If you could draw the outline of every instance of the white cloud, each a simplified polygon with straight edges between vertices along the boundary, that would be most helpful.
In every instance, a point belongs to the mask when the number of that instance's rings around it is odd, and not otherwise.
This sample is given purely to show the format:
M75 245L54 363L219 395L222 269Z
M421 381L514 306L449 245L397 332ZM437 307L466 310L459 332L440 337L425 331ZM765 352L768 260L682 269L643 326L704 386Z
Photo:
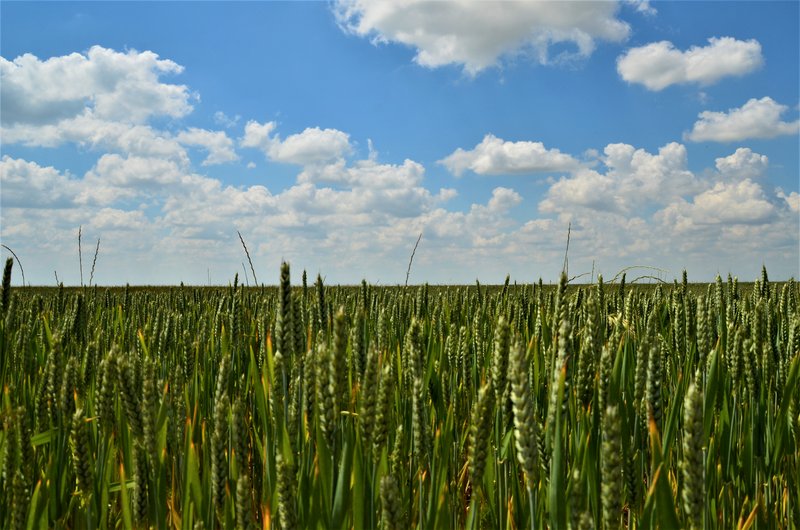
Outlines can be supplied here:
M113 230L130 231L141 230L147 226L149 222L143 211L139 210L128 211L107 207L101 209L92 217L91 226L94 230L103 231Z
M706 171L696 174L688 170L685 147L674 143L661 147L657 155L625 144L611 144L604 149L605 171L582 168L552 183L538 209L547 217L529 220L514 236L522 249L527 245L542 249L552 249L563 243L563 228L571 221L570 271L584 267L587 272L595 260L606 265L614 264L614 272L626 264L654 265L670 269L675 273L685 267L697 271L730 270L740 275L758 272L749 262L781 264L785 275L795 274L800 235L796 208L797 197L778 190L772 195L750 177L765 169L766 158L747 149L739 149L732 156L717 159L718 172Z
M561 172L579 168L579 162L569 155L561 152L557 149L548 149L540 142L520 141L516 142L506 141L489 134L471 150L467 151L460 148L439 162L457 177L462 175L467 169L482 175L518 174L545 172Z
M562 178L552 184L539 206L541 211L547 213L559 212L570 206L602 211L625 211L628 207L623 197L619 195L618 184L613 178L590 169L584 169L576 172L572 176Z
M72 259L76 226L83 225L88 238L101 237L101 271L114 281L204 282L209 268L216 281L227 281L241 263L235 230L243 231L256 261L267 268L264 277L269 279L282 258L292 261L293 267L320 270L332 281L355 281L362 276L385 283L403 282L409 249L420 232L424 233L411 280L452 281L501 280L505 272L530 281L540 274L555 279L562 260L567 224L571 222L570 274L588 272L596 259L598 269L611 274L628 264L653 264L670 268L675 274L685 266L704 271L715 266L745 276L753 256L790 271L796 261L800 201L796 191L770 194L752 179L731 177L732 171L758 165L760 155L740 150L716 165L723 170L695 175L688 171L684 146L669 143L653 154L626 144L610 144L604 148L599 168L580 167L551 184L536 213L516 208L524 202L518 191L498 186L489 196L460 208L446 205L456 191L429 189L423 165L409 159L400 164L383 164L376 158L302 168L295 184L274 192L259 184L243 187L226 185L219 180L198 174L174 161L106 154L80 179L33 163L6 157L0 162L3 190L0 224L4 241L33 263L30 275L47 280L53 276L51 264ZM58 272L70 282L78 281L62 269Z
M84 54L77 53L41 60L29 53L10 61L0 57L0 97L2 101L2 125L0 135L3 145L20 144L30 147L57 147L70 143L88 149L138 158L161 158L187 167L189 161L186 150L171 133L154 128L146 122L152 118L181 118L193 110L191 103L194 96L186 86L162 83L161 76L183 72L181 66L150 51L139 52L132 50L122 53L95 45ZM218 163L232 158L232 143L221 133L202 132L192 128L179 136L187 144L204 146L210 151L206 163Z
M142 123L152 116L182 117L192 111L191 96L186 86L161 83L159 79L164 74L180 74L184 68L172 61L162 59L151 51L138 52L134 50L122 53L95 45L84 54L77 53L41 60L32 54L25 54L10 61L0 56L0 97L2 108L2 121L4 125L19 124L44 125L79 116L88 108L97 119Z
M784 197L785 200L792 212L796 214L800 214L800 194L797 192L791 192L789 195Z
M737 180L752 179L763 176L767 169L768 165L768 157L754 152L748 148L738 148L734 153L726 157L720 157L715 160L717 170L726 178Z
M416 51L415 61L422 66L434 68L452 64L461 65L466 73L474 75L487 68L498 65L502 57L520 54L532 54L542 64L550 63L549 48L552 44L571 43L577 50L567 57L587 57L594 51L596 39L617 42L628 38L630 27L616 16L617 4L612 2L504 2L501 10L490 4L465 0L442 2L415 0L403 2L354 0L336 3L334 10L341 27L352 34L370 38L374 43L394 42L413 47Z
M493 190L492 195L487 205L489 210L493 212L500 212L509 210L522 202L522 197L517 192L512 189L503 187L498 187Z
M800 214L800 194L797 192L791 192L787 195L782 189L778 188L776 192L777 197L784 200L791 211L795 214Z
M208 151L208 156L202 163L203 166L219 164L235 161L239 159L238 155L235 153L233 141L222 131L212 131L196 128L189 128L188 130L182 131L176 136L176 140L183 145L201 147Z
M77 188L77 183L52 167L44 167L34 162L17 159L4 155L0 161L0 182L2 190L2 204L4 208L65 208L73 205Z
M407 159L401 165L381 164L374 159L355 161L352 165L346 165L344 159L325 166L314 166L306 167L298 176L298 182L330 183L351 186L359 186L377 189L411 187L420 185L424 177L425 170L422 165L414 161Z
M632 7L638 12L644 15L649 16L653 16L657 14L657 10L651 6L649 0L625 0L625 4L626 4Z
M754 39L742 41L729 37L709 38L709 44L704 47L694 46L685 51L677 50L672 43L667 41L656 42L627 51L617 59L617 70L621 77L629 83L640 83L650 90L659 91L673 84L697 83L704 86L712 84L726 76L742 76L760 67L763 62L760 43Z
M279 135L273 133L276 128L275 122L269 122L262 124L255 121L249 121L245 127L245 134L240 143L241 147L259 148L272 161L294 164L304 166L329 164L341 159L352 151L349 139L349 135L341 131L334 129L307 128L302 132L288 136L285 140L281 140Z
M685 134L686 139L696 142L710 141L721 142L731 142L749 139L768 139L783 135L797 134L800 129L800 120L789 122L781 121L781 117L789 108L785 105L781 105L768 96L760 99L750 99L742 107L730 109L726 112L703 111L699 115L699 120L695 123L691 132Z
M57 124L37 125L22 124L2 128L2 142L9 144L19 143L31 147L57 147L67 143L73 143L84 148L103 150L139 156L168 158L188 164L188 158L183 147L167 133L154 129L147 125L133 125L125 123L97 119L88 112L77 117L63 120Z
M296 164L305 166L330 162L341 158L350 152L351 148L349 141L349 135L336 129L321 129L317 127L307 128L301 133L291 135L282 141L276 136L270 145L268 151L269 157L275 161Z
M605 173L586 168L582 168L552 184L540 206L541 211L551 213L564 211L573 208L622 213L638 211L650 205L662 204L698 189L697 181L687 166L687 154L684 146L673 142L660 148L658 154L652 154L627 144L610 144L605 147L603 161L607 169Z
M659 214L667 225L673 226L675 230L681 231L696 225L719 224L763 224L769 221L777 214L776 208L767 198L762 188L756 182L746 179L735 183L718 182L711 188L695 196L689 201L679 201L670 205Z
M277 125L274 121L267 122L262 124L254 120L249 120L245 126L245 134L240 140L240 147L256 148L261 150L266 153L272 141L271 135L275 129Z
M85 175L83 188L78 197L80 203L111 204L117 201L162 193L166 187L178 184L185 178L186 172L182 166L170 160L132 156L123 157L117 154L104 154Z
M216 124L222 126L226 128L232 128L237 125L241 118L238 114L232 117L230 117L225 113L221 111L216 111L213 116L213 119Z

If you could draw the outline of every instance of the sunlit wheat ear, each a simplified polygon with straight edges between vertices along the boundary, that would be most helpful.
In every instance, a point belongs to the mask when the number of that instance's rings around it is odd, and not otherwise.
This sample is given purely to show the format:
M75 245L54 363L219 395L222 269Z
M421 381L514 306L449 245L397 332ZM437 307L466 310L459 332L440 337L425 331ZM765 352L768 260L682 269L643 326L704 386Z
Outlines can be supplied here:
M302 384L299 372L291 376L288 388L289 397L289 401L287 409L286 426L290 443L294 448L297 441L300 424L301 408L300 398L301 396L299 388ZM297 372L299 362L293 371Z
M511 349L510 365L511 391L511 397L513 404L515 444L517 455L517 459L525 472L528 482L528 488L534 489L539 479L538 423L534 415L533 402L527 376L528 368L525 349L518 341Z
M387 475L381 478L380 485L381 515L382 530L403 530L408 527L404 522L402 497L396 481L391 475Z
M581 529L581 520L586 511L584 510L585 500L585 491L584 486L581 480L581 473L579 468L575 467L572 472L571 482L572 486L571 493L568 500L570 511L569 529L576 530Z
M683 481L682 503L691 529L703 529L703 521L705 490L703 452L703 393L696 380L689 385L684 401L683 428L682 460L680 464Z
M230 355L223 355L220 360L219 367L217 374L215 387L214 400L215 404L220 402L225 394L227 396L230 373Z
M376 422L376 405L378 398L380 379L380 375L378 363L378 353L372 348L367 356L366 365L362 383L360 387L359 396L359 422L363 444L368 451L371 451Z
M651 316L648 320L646 332L639 339L639 343L636 349L636 356L634 370L634 405L639 415L642 425L646 427L647 411L647 404L645 400L645 396L647 385L647 371L649 364L650 345L655 340L655 331L654 316Z
M459 363L462 369L461 378L462 384L471 390L472 386L472 360L469 341L469 334L465 326L461 326L459 330L459 340L458 353Z
M403 429L402 424L399 424L395 432L394 442L391 454L389 458L390 464L390 474L395 475L395 476L400 474L405 466L407 461L406 454L404 450L405 444L405 435Z
M248 475L248 462L249 448L248 431L246 421L246 413L244 404L242 399L237 399L231 407L231 442L236 460L236 464L240 478L243 475Z
M340 307L334 316L333 347L331 359L329 376L334 387L337 410L337 415L340 410L349 410L350 402L350 396L348 378L347 348L349 332L349 322L344 307Z
M377 399L375 406L375 414L373 438L373 450L376 459L380 457L380 453L387 441L389 428L391 419L391 401L393 396L394 384L392 366L391 360L385 360L384 365L380 373L380 380L378 384Z
M66 364L60 394L60 405L61 413L63 418L71 418L76 409L75 397L78 390L78 373L79 369L76 357L70 357Z
M707 299L704 296L697 299L697 343L698 365L702 371L704 369L706 360L712 347L712 335L711 324L708 317Z
M148 527L149 511L148 498L149 480L149 476L147 460L148 458L145 449L136 443L133 448L134 468L133 512L137 525L144 528Z
M141 409L142 425L142 443L152 468L154 468L157 460L156 449L156 431L157 397L155 368L151 361L146 361L143 377Z
M51 422L49 398L48 393L47 386L45 381L40 381L37 391L35 404L36 408L35 426L36 432L42 432L48 430Z
M36 463L34 451L31 438L32 436L29 418L27 412L26 407L20 406L14 412L16 439L16 443L19 448L19 468L23 472L25 488L29 490L34 481L36 469Z
M759 378L758 369L756 358L756 345L754 340L750 338L746 338L743 342L742 349L742 361L745 378L745 382L748 394L751 399L758 395Z
M132 435L137 439L141 437L143 433L143 424L142 420L139 395L140 389L136 388L136 384L134 370L129 360L118 356L117 363L117 383L120 391L119 395L124 408L128 425Z
M356 311L356 316L355 321L350 331L351 357L351 372L355 380L360 383L366 367L367 345L364 338L365 318L365 312L362 307Z
M428 423L427 409L428 387L424 384L425 372L425 354L422 341L422 328L419 320L413 318L404 342L404 354L408 360L409 371L408 376L411 380L412 420L412 429L415 455L420 469L424 468L430 448L430 433Z
M567 378L564 379L563 399L560 403L558 398L559 390L559 380L562 372L566 370L566 365L570 355L569 350L571 327L565 313L559 329L557 356L553 367L549 390L549 399L547 415L547 431L548 441L551 441L555 431L555 424L557 407L562 407L562 410L566 410L567 399L569 395L568 390L569 382Z
M335 391L335 384L331 381L332 363L328 347L322 341L317 345L316 362L316 400L319 425L325 439L330 447L333 447L333 439L336 429L338 413L337 410Z
M281 453L276 453L277 481L277 502L281 528L285 530L292 530L298 527L296 508L295 504L296 500L296 483L295 472L291 465L285 461Z
M236 528L242 530L251 530L255 529L255 525L252 506L251 492L251 488L247 473L241 473L237 481L236 490Z
M21 454L19 454L18 439L16 435L16 431L17 425L14 417L9 415L1 419L3 429L6 434L7 440L2 455L2 477L5 482L10 483L13 479L17 467L21 460Z
M608 344L603 346L601 351L598 374L597 395L598 410L602 416L605 412L609 397L608 395L609 391L611 375L614 360L613 355L612 344Z
M226 494L226 485L228 478L227 449L228 433L228 423L227 418L229 407L229 403L227 395L223 394L220 400L216 402L214 408L213 427L213 431L211 435L211 495L214 506L219 511L223 510Z
M596 291L592 290L587 301L587 313L586 322L582 332L583 336L577 364L577 394L582 404L586 407L591 400L593 391L595 364L598 356L599 348L598 336L599 320L599 315Z
M310 344L308 349L305 353L304 367L303 372L303 408L307 421L313 421L314 410L317 396L316 382L317 374L317 368L316 349Z
M660 342L651 345L650 352L648 356L648 363L646 393L646 397L648 409L657 425L660 423L662 412L662 351Z
M618 406L608 406L602 421L601 472L602 479L601 486L601 492L604 528L610 530L619 528L622 505L622 486L623 482L622 469L621 428Z
M486 382L480 389L472 410L469 434L469 450L468 459L470 478L474 490L478 487L483 477L489 448L491 434L490 430L493 417L493 395L491 391L490 383Z
M70 447L72 455L72 462L79 489L85 497L92 493L93 481L92 465L94 461L89 440L88 426L85 420L83 409L77 409L72 418L70 437Z
M492 366L491 364L492 376L491 380L496 402L500 407L502 404L502 400L508 375L510 336L510 330L509 325L505 318L501 316L498 320L495 329L492 354Z

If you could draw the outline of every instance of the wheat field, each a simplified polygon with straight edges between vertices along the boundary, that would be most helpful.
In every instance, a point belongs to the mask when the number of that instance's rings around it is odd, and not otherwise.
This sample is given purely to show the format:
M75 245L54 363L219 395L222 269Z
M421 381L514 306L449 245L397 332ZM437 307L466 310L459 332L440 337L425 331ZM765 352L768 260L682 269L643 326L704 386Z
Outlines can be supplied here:
M122 528L519 529L614 529L618 528L791 529L800 521L800 318L796 282L769 282L766 269L754 283L740 284L732 277L707 285L688 284L626 285L624 275L609 283L573 285L513 284L482 286L331 287L305 278L292 285L288 263L281 267L278 287L228 287L110 288L12 288L10 261L4 277L0 331L2 399L0 518L3 528Z

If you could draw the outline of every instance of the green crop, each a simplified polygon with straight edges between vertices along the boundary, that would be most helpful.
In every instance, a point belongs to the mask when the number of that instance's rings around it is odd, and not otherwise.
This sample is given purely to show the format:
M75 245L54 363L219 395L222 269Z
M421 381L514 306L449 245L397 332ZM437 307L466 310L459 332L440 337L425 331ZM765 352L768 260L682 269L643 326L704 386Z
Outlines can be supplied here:
M165 288L12 288L10 261L4 272L0 326L0 461L0 528L150 528L475 529L614 528L793 529L800 520L800 312L796 282L771 282L765 271L753 285L719 277L711 284L636 285L621 278L594 285L544 285L380 287L328 287L318 275L315 286L292 286L289 265L281 264L278 287Z

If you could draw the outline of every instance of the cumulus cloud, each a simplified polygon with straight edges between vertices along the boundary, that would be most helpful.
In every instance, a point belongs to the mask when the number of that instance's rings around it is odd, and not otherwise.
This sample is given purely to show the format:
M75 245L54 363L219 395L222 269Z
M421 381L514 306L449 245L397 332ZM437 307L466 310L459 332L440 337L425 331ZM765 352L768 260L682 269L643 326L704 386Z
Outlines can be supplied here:
M619 193L620 184L611 177L590 169L585 169L574 173L569 177L562 178L551 185L545 197L539 205L541 212L552 213L563 211L568 206L585 208L593 210L623 212L628 209L625 199Z
M144 212L140 210L127 211L119 209L106 207L101 209L91 218L91 225L95 230L102 231L112 230L131 231L141 230L147 226L149 222Z
M351 148L348 134L335 129L321 129L317 127L307 128L300 133L291 135L282 141L277 136L268 148L268 156L275 161L296 164L304 166L329 162L337 160L350 152Z
M351 152L352 148L350 144L349 135L336 129L321 129L317 127L307 128L300 133L290 135L283 140L276 134L272 134L276 128L275 122L269 122L262 124L255 121L249 121L245 127L245 134L240 143L241 147L248 147L260 149L272 161L294 164L303 166L318 165L335 162Z
M795 214L800 214L800 193L796 192L791 192L787 195L782 189L778 189L776 194L780 199L784 200L791 211Z
M696 174L688 170L685 146L671 142L653 154L626 144L611 144L605 148L603 160L606 170L582 168L552 183L538 209L545 217L528 221L519 231L519 239L532 245L549 245L539 231L572 222L572 230L570 263L580 262L581 257L620 263L633 259L638 263L651 263L663 267L708 269L710 263L717 258L720 270L750 270L749 259L756 255L758 262L782 263L790 271L795 267L799 245L797 196L777 190L773 195L753 179L763 173L768 162L766 158L745 148L716 160L717 172L707 170Z
M245 134L240 140L240 145L244 147L260 149L266 153L272 141L271 135L278 125L273 121L264 123L260 123L254 120L249 120L245 126Z
M2 204L4 208L62 208L69 207L74 204L76 189L76 183L64 174L52 167L43 167L36 163L14 158L4 155L0 161L0 182L2 190Z
M754 152L749 148L738 148L734 153L726 157L720 157L715 160L717 170L726 178L737 180L753 179L761 176L765 173L769 163L768 157Z
M238 124L241 118L238 114L232 117L221 111L216 111L213 116L213 119L216 124L222 126L226 128L232 128Z
M3 186L2 235L11 245L45 263L54 256L69 255L75 227L80 224L103 238L106 258L137 281L137 270L170 270L173 276L158 275L148 281L178 281L192 270L194 281L205 280L208 268L238 265L241 257L233 254L236 229L243 232L258 260L277 264L282 259L324 270L331 280L354 281L362 275L391 283L401 281L405 266L391 267L407 260L407 249L419 231L425 234L425 247L415 260L415 270L429 280L466 281L483 271L506 271L532 279L531 273L555 276L562 256L567 223L572 223L570 271L590 270L593 259L606 273L635 261L676 268L706 263L711 254L725 267L738 266L754 255L787 264L797 248L798 192L769 194L762 185L747 176L765 162L759 154L743 149L717 161L717 170L694 174L688 170L685 146L671 142L654 153L626 144L610 144L603 149L598 168L579 167L551 183L536 212L515 210L524 200L517 190L497 186L489 196L460 208L448 205L456 190L433 190L426 183L425 166L410 159L398 164L381 163L377 156L350 162L340 159L325 166L307 165L297 172L297 181L282 190L270 190L263 185L231 186L169 160L104 155L83 177L73 177L31 162L4 158L0 166ZM35 250L23 242L37 239ZM48 206L59 200L60 210Z
M32 54L25 54L10 61L0 56L0 96L3 125L20 124L44 125L56 123L64 119L74 118L88 110L98 119L142 123L152 116L182 117L192 111L191 94L186 86L161 83L160 76L182 73L183 67L150 51L139 52L134 49L124 53L94 45L84 54L78 53L41 60Z
M546 149L542 142L520 141L516 142L506 141L489 134L471 150L458 149L439 162L458 178L468 169L480 175L520 174L546 172L560 172L576 169L579 165L578 161L571 156L563 153L557 149Z
M622 213L637 211L649 205L660 204L697 190L698 184L694 175L687 167L687 154L684 146L674 142L661 147L658 153L654 154L627 144L610 144L605 147L602 160L607 169L604 173L591 169L583 168L561 178L552 184L539 208L544 212L558 212L571 208L584 208L592 210Z
M706 190L687 201L683 200L669 205L659 214L663 221L680 231L695 225L720 224L762 224L769 221L776 213L776 207L768 200L764 191L758 184L748 179L733 183L718 182L710 189Z
M298 182L303 183L308 182L342 184L350 186L361 186L380 189L417 186L421 184L424 177L425 169L420 163L407 159L401 164L380 164L374 158L355 162L351 165L347 165L344 160L339 160L326 166L308 166L298 176Z
M568 57L587 57L593 52L596 40L619 42L626 39L631 31L628 24L616 17L618 6L612 2L505 2L500 10L484 3L461 0L444 3L415 0L405 2L353 0L339 0L333 9L341 27L351 34L369 38L375 43L399 43L416 49L415 62L425 67L434 68L452 64L462 66L467 74L474 75L487 68L498 65L504 56L519 55L532 55L542 64L550 63L549 49L552 44L569 43L577 50Z
M487 205L488 209L493 212L500 212L509 210L522 202L522 197L517 192L512 189L503 187L497 187L492 191L492 195Z
M122 53L95 45L84 54L78 53L41 60L28 53L10 61L0 56L0 102L2 106L0 135L4 144L20 144L30 147L56 147L72 143L83 148L142 157L159 157L185 164L189 162L185 149L173 134L155 128L147 122L154 118L181 118L191 112L194 96L185 85L163 83L161 78L166 75L181 74L183 67L150 51L140 52L133 50ZM180 135L187 145L203 146L209 150L208 164L231 159L232 152L223 135L189 130Z
M124 123L98 119L90 115L82 115L75 118L63 120L56 124L40 125L16 125L9 127L3 127L0 133L3 143L10 144L18 143L30 147L57 147L70 142L83 148L109 151L140 156L167 158L187 163L188 159L184 149L170 134L155 129L148 125L132 125Z
M167 187L180 183L186 174L185 168L173 161L159 158L131 156L124 157L116 154L105 154L100 157L96 163L85 175L83 181L85 185L78 196L79 203L111 204L119 200L151 196L162 192Z
M638 12L644 15L649 16L653 16L657 14L657 10L650 4L649 0L625 0L625 4L629 5Z
M680 51L669 41L656 42L640 47L630 49L617 59L617 69L620 76L629 83L643 84L648 90L659 91L673 84L696 83L703 86L715 83L724 77L745 75L760 67L763 62L760 43L754 39L743 41L731 37L709 38L709 45L702 47L694 46L685 51Z
M202 163L205 166L225 163L238 160L239 158L234 149L233 141L222 131L212 131L196 128L191 128L182 131L176 136L176 140L180 143L184 145L200 147L207 151L208 155Z
M695 142L711 141L718 142L731 142L749 139L768 139L783 135L797 134L800 129L800 119L789 122L781 120L781 116L789 110L787 106L778 103L768 96L760 99L750 99L742 107L730 109L726 112L704 111L699 114L699 119L695 123L691 132L685 134L686 139Z

